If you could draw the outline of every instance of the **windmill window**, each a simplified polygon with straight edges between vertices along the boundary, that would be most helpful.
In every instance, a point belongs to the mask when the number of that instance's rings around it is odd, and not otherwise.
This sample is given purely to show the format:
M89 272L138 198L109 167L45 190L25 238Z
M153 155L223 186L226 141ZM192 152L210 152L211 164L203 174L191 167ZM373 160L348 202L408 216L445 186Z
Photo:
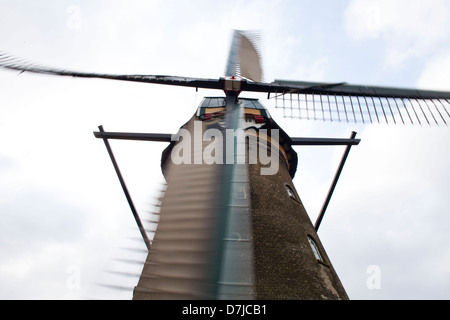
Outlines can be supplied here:
M312 250L317 260L321 262L325 262L316 243L312 238L312 237L309 236L307 237Z
M290 197L295 200L298 200L295 193L292 188L288 185L285 185L286 189L287 192Z

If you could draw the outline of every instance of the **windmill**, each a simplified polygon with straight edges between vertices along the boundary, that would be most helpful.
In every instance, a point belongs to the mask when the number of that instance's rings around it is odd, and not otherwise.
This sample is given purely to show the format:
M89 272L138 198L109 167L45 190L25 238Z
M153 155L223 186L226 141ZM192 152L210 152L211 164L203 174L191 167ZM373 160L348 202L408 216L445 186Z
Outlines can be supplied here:
M353 132L350 139L289 138L270 116L266 109L256 100L242 98L240 93L248 91L266 93L277 101L277 107L282 108L286 116L331 121L374 123L447 125L450 93L431 91L349 85L344 83L317 83L276 80L270 83L263 82L258 50L252 34L236 30L233 39L225 77L217 79L188 78L175 76L129 75L117 75L76 72L31 65L5 54L1 55L0 65L13 70L65 76L107 79L224 90L226 97L206 97L191 120L183 128L185 135L104 132L102 126L96 136L105 142L144 240L149 250L148 258L135 291L135 298L169 299L178 298L313 299L327 298L346 299L346 294L317 235L317 231L351 146L359 143ZM168 185L163 201L157 234L152 242L148 237L133 204L108 143L108 139L121 139L162 141L171 143L162 156L162 166ZM226 130L248 129L257 139L257 148L268 146L271 154L276 154L279 169L276 174L260 175L264 166L261 161L251 164L232 161L205 165L202 161L196 163L195 154L180 165L173 165L173 150L178 148L179 137L195 136L197 127L202 138L206 132L223 133L223 145L228 145ZM319 218L314 226L310 221L292 182L297 163L294 145L343 145L347 147ZM202 139L203 144L198 149L203 156L210 144ZM237 139L232 137L231 144L237 148ZM270 130L270 135L262 135L263 130ZM224 152L222 160L226 160L229 153ZM196 150L195 140L191 149Z

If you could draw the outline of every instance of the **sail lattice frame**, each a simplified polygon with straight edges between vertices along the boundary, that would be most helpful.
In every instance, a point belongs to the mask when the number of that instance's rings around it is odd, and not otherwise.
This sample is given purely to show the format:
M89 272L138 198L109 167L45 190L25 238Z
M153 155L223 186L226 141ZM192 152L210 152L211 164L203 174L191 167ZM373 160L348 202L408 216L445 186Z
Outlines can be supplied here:
M287 93L283 94L275 95L275 108L282 109L284 118L292 118L338 122L370 124L374 123L383 124L424 125L443 125L447 126L450 121L450 99L430 99L366 96L354 96L338 94L313 94Z

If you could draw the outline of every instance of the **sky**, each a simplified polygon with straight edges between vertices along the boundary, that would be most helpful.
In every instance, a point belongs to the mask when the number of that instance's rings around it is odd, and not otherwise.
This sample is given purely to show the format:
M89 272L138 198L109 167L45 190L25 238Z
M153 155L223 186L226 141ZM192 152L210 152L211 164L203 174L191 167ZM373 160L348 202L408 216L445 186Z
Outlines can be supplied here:
M282 79L333 82L442 90L450 91L450 3L445 0L346 0L168 1L88 1L84 0L38 1L0 0L0 50L40 64L73 70L105 73L158 74L211 78L223 76L233 29L258 30L261 35L261 49L265 80ZM192 116L203 97L222 92L104 80L65 78L0 70L0 299L130 299L142 267L145 256L145 248L102 141L95 138L93 133L100 124L108 131L173 133ZM361 125L285 118L266 94L245 94L260 99L283 129L293 137L349 137L354 130L362 143L352 148L320 229L319 236L350 298L356 300L387 300L450 299L450 224L449 209L450 173L448 169L450 134L448 127L388 125L383 124ZM134 201L143 219L151 218L164 182L160 168L160 156L165 144L148 142L110 141ZM294 183L313 223L318 216L345 147L296 147L299 163Z

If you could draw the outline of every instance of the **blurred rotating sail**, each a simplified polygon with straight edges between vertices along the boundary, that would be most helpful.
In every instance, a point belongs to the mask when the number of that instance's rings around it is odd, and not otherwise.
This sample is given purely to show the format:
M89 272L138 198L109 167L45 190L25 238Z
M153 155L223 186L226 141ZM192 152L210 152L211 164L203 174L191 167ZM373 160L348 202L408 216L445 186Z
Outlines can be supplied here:
M233 36L232 42L225 74L228 78L233 76L245 78L255 82L262 82L263 76L261 61L261 56L258 49L259 35L256 33L252 33L247 31L235 30Z

